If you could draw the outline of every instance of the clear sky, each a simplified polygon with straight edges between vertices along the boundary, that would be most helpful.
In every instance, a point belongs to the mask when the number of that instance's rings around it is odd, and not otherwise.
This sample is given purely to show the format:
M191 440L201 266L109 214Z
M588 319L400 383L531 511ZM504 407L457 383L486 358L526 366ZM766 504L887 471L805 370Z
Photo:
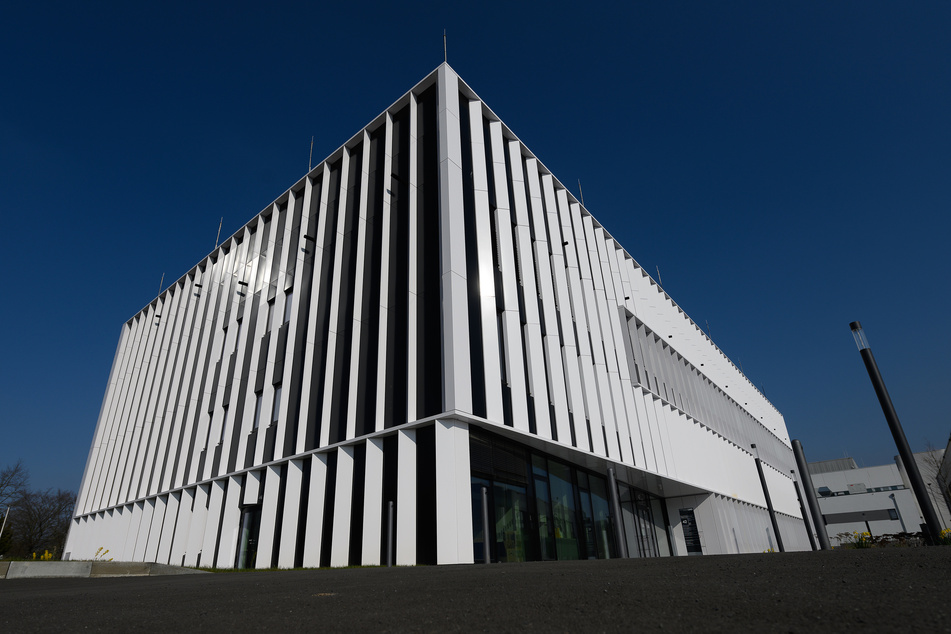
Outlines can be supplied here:
M555 175L576 194L580 178L587 207L652 276L659 269L665 289L784 414L790 437L802 440L810 461L852 455L862 466L890 463L896 450L847 325L861 319L914 451L946 444L950 431L949 246L951 225L951 4L945 2L390 2L375 4L298 2L39 2L5 2L0 11L0 203L5 281L0 297L0 324L4 338L0 380L0 468L22 457L36 486L78 489L122 324L170 284L213 249L220 219L228 237L306 173L311 136L316 165L443 61L443 28L448 32L448 62Z

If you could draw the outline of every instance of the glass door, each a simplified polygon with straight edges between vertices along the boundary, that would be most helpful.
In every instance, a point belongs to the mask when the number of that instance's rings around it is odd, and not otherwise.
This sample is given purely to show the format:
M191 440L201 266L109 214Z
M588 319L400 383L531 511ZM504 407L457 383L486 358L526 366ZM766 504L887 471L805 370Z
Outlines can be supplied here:
M551 511L557 560L572 560L580 558L579 534L575 504L575 489L572 482L571 471L569 467L553 460L548 460L549 479L551 490Z
M598 547L598 557L603 558L611 558L615 556L614 528L612 524L609 504L607 494L606 481L602 478L595 476L589 476L594 532L595 540Z
M661 500L657 498L651 497L651 503L655 534L660 556L670 556L671 554L667 529L666 514L663 509Z
M472 476L471 481L472 510L474 543L473 548L474 562L485 562L486 546L491 543L491 534L487 538L484 533L482 493L483 487L487 490L490 500L492 488L491 482L487 479ZM490 547L489 552L490 562L492 553ZM491 503L490 505L490 515L491 513Z
M667 556L671 555L664 514L661 500L647 493L632 488L621 482L619 490L621 509L626 541L630 557L650 557Z
M534 481L536 502L540 560L556 560L556 544L554 536L554 525L552 519L548 480L537 475Z
M652 517L650 504L648 494L639 491L635 493L635 501L637 528L637 532L639 543L639 548L645 557L659 557L657 546L654 523Z
M242 507L240 526L236 568L254 568L256 564L256 556L257 552L260 522L260 505Z
M532 524L526 487L519 485L472 476L471 487L473 518L473 555L476 562L484 562L485 548L488 547L491 561L505 562L524 561L535 558L532 554ZM483 522L482 491L484 487L488 495L488 536L484 535Z
M528 544L529 536L528 532L530 523L528 501L525 487L501 482L494 482L494 495L496 554L497 560L501 562L519 562L528 560Z

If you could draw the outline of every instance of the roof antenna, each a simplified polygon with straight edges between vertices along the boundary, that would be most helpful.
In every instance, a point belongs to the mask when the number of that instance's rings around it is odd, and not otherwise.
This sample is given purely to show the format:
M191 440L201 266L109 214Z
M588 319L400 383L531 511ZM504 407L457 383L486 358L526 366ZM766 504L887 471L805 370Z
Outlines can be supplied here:
M162 291L162 289L164 282L164 273L165 275L164 271L161 277L158 295L160 296Z
M312 154L313 150L314 136L312 135L311 143L310 146L310 150L308 166L308 174L312 169Z
M655 266L657 273L657 281L660 287L663 288L663 285L659 269L659 265Z
M580 178L578 179L579 191L579 195L581 199L581 203L583 207L584 205L584 201Z
M444 29L443 37L444 49L444 63L448 63L447 52L447 43L446 30Z
M219 224L218 232L216 236L216 240L215 249L216 247L217 249L220 236L220 233L223 221L223 217L222 217Z

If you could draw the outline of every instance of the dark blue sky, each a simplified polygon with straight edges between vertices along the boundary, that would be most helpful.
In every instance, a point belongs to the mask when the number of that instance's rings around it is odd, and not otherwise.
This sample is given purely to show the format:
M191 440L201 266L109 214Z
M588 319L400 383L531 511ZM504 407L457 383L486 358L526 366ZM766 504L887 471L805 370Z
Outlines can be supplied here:
M538 3L354 3L274 3L82 2L6 3L0 11L0 199L6 276L0 306L5 345L0 366L0 467L23 457L37 487L78 488L122 324L158 294L160 278L174 282L213 248L220 217L227 237L305 174L312 134L315 165L442 62L442 30L447 28L450 64L555 175L576 194L580 178L587 207L647 271L659 268L666 290L774 402L812 461L851 455L862 465L887 464L896 452L847 324L862 320L914 450L945 445L951 431L948 254L951 194L951 4L922 2Z

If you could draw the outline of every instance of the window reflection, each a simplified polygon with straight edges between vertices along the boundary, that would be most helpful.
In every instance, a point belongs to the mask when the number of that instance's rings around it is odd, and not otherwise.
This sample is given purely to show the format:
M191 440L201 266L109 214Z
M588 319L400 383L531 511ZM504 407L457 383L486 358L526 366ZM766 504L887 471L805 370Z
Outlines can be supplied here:
M615 530L608 493L608 480L604 477L535 453L520 445L476 431L470 435L471 487L473 518L473 553L475 561L484 561L485 547L489 548L492 561L562 560L618 557ZM624 538L630 557L670 556L670 550L662 501L619 481L618 485ZM488 497L488 536L483 535L482 490L484 486Z
M589 480L591 489L591 494L594 536L597 545L599 558L614 558L614 534L610 516L605 479L595 476L590 476Z
M501 483L496 483L494 487L494 493L496 557L499 562L510 562L527 561L527 547L528 507L525 487Z
M485 545L487 541L484 534L483 521L483 516L482 493L483 487L491 491L491 484L489 480L483 478L471 477L471 489L474 545L473 552L475 562L485 562Z
M575 508L575 491L572 483L570 467L549 459L549 479L551 487L552 520L554 530L557 559L580 559Z

